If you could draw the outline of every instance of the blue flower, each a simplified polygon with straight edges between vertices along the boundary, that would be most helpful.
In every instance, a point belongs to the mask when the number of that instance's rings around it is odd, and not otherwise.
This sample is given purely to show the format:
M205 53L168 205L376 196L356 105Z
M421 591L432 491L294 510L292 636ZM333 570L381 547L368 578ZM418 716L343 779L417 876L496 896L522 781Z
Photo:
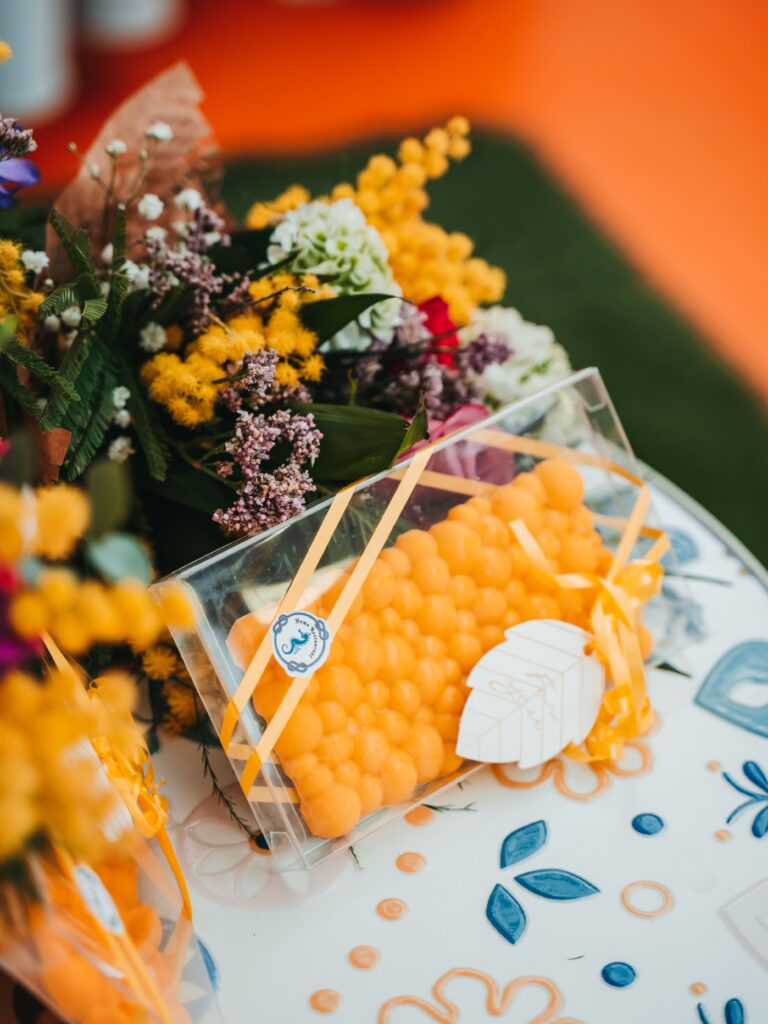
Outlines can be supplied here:
M15 193L24 187L38 183L40 179L40 171L32 161L22 158L5 157L4 151L0 151L0 210L6 209L15 203Z
M744 1006L739 999L732 998L725 1004L724 1011L724 1024L746 1024L746 1018ZM697 1011L701 1024L711 1024L710 1020L706 1014L702 1003L697 1004Z
M739 784L727 773L723 772L723 777L731 787L749 798L734 809L725 821L728 825L740 814L748 808L753 807L759 808L753 820L751 828L752 834L757 838L763 838L768 832L768 779L763 771L755 761L746 761L742 767L743 773L749 782L756 786L759 791L748 789Z

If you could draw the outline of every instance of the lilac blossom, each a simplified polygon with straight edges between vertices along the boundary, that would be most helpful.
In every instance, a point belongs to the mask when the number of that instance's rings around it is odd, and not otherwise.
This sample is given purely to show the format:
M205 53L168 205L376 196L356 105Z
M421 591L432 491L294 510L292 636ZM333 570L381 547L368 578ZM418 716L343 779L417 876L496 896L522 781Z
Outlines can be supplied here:
M15 193L23 187L36 184L40 178L40 173L35 164L23 157L36 149L36 144L32 136L32 131L23 129L14 118L0 118L0 210L13 206Z
M298 514L305 508L305 495L314 489L314 482L302 465L318 457L322 436L315 426L313 417L294 414L286 410L280 410L269 416L241 410L238 415L234 436L224 445L231 461L221 460L216 471L223 477L231 477L236 466L242 478L235 501L228 509L217 509L212 519L231 533L254 533L270 528ZM285 462L270 472L262 467L272 456L275 445L289 445L290 453Z
M289 400L299 402L310 402L312 397L303 385L280 385L275 378L275 369L279 359L277 352L271 349L262 349L255 352L250 352L245 355L242 362L229 364L232 368L229 372L231 384L219 392L219 399L231 412L238 412L243 409L254 410L269 404Z
M174 248L157 235L148 236L146 244L149 267L149 286L154 296L154 307L159 306L163 298L178 284L186 285L190 291L189 325L194 336L202 333L211 322L215 302L225 296L233 304L241 303L249 282L240 274L220 273L206 253L215 244L230 245L230 236L224 232L224 220L209 207L201 206L195 211L193 219L187 227L182 241Z

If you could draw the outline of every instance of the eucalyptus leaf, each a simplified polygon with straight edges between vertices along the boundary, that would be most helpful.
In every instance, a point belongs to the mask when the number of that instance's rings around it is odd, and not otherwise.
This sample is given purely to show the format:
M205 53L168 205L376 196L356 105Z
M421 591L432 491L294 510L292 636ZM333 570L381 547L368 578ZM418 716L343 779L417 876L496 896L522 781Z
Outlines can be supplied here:
M144 547L137 537L122 533L110 533L97 540L86 540L83 546L84 554L87 561L103 578L112 582L126 579L136 579L146 586L151 582L152 570L150 559Z
M127 520L132 505L132 490L129 471L126 465L104 458L96 460L88 467L84 478L85 486L91 505L91 520L86 536L93 541L122 527Z

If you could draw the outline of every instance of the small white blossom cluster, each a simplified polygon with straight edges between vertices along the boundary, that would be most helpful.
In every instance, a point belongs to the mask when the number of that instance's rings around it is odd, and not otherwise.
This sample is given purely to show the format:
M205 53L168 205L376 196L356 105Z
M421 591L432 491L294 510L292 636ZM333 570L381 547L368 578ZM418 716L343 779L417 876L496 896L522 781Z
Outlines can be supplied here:
M36 251L25 249L20 256L25 269L36 274L40 273L48 267L49 263L49 259L46 253L41 250Z
M152 322L148 322L141 331L139 344L141 349L152 354L156 353L163 349L166 343L167 337L165 329L159 324Z
M271 234L267 257L271 263L278 263L297 253L289 268L295 273L311 273L332 276L332 285L338 294L358 294L375 292L393 296L393 300L377 302L329 342L332 348L362 350L368 347L370 339L360 328L368 329L379 339L389 341L401 320L401 289L394 279L388 260L388 252L377 230L368 224L362 211L348 198L331 203L317 201L306 203L287 213Z
M143 195L138 204L138 211L142 216L148 220L156 220L162 213L164 209L164 203L155 193L147 193Z
M148 128L145 133L147 138L159 142L168 142L172 140L174 136L172 128L165 122L161 121L157 121Z
M488 365L478 380L485 390L487 396L501 405L527 397L564 378L570 373L571 367L565 350L556 340L553 332L550 328L525 321L517 309L510 307L494 306L478 310L471 324L460 331L460 340L465 344L483 335L503 338L510 346L513 354L504 363Z
M115 424L123 428L128 427L131 422L131 417L129 412L126 407L127 402L130 397L130 390L124 386L118 386L113 389L113 404L115 411L113 418Z

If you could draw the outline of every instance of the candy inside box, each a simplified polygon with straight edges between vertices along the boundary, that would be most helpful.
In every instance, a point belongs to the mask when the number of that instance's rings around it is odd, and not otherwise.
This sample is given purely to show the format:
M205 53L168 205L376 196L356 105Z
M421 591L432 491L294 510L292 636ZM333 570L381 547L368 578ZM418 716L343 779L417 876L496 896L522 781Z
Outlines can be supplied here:
M529 619L561 619L588 629L586 592L554 590L536 577L509 524L521 518L559 572L606 572L638 492L624 477L601 466L540 458L509 448L511 437L596 456L636 475L639 470L598 371L590 368L439 441L383 473L361 481L276 528L229 545L173 575L188 586L197 614L196 629L173 635L269 847L284 867L315 865L422 801L430 800L478 767L456 755L455 746L469 671L486 652L504 641L505 630ZM665 586L643 609L642 652L646 658L664 660L685 640L676 626L680 599ZM651 541L641 536L632 555L637 558ZM292 702L286 699L294 677L302 680ZM269 744L266 757L254 754L262 737Z

